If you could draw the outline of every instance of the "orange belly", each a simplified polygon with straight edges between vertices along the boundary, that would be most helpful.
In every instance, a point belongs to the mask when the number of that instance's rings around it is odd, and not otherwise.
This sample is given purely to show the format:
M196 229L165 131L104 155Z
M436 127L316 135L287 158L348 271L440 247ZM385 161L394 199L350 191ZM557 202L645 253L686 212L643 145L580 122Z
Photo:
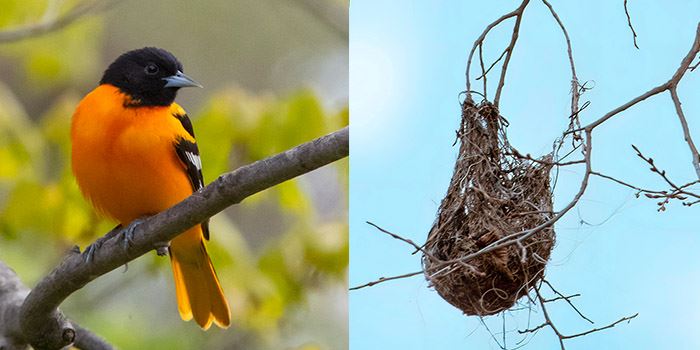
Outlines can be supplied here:
M127 224L136 218L161 212L184 199L192 193L191 185L175 152L174 143L177 137L181 137L179 121L172 117L168 107L142 108L123 108L124 96L115 88L108 86L100 86L84 98L73 117L72 134L73 144L72 167L80 189L99 211L123 224Z

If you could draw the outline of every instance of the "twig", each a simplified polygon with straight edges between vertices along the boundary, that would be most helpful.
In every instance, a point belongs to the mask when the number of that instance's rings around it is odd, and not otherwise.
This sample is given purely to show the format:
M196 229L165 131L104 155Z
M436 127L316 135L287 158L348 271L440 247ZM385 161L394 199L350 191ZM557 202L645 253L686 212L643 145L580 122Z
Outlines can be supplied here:
M539 288L535 287L534 290L535 292L545 320L542 324L548 326L557 335L559 342L561 350L565 350L565 347L562 334L551 320L549 313L545 304L544 299L541 294Z
M476 80L479 80L485 77L493 68L498 62L500 62L507 52L507 50L503 50L500 56L484 71L483 71L482 75L476 78Z
M38 36L67 27L88 15L105 9L121 0L86 0L81 2L64 14L57 17L50 15L50 11L47 11L47 16L38 23L33 24L3 31L0 31L0 43L4 43L15 42L24 39Z
M587 107L587 103L579 109L579 100L582 93L585 90L581 88L578 77L577 77L571 41L567 30L561 19L548 0L542 0L559 26L565 38L567 49L567 54L571 71L571 101L570 105L571 111L569 128L573 129L576 127L580 127L579 114L583 109ZM578 138L577 135L573 135L575 140Z
M512 33L511 40L506 50L508 51L504 59L504 62L502 66L500 78L493 103L497 107L499 106L500 98L505 82L506 72L516 43L519 36L519 32L520 26L525 8L529 2L529 0L522 1L522 3L518 11Z
M483 57L483 42L479 44L479 52L480 66L482 71L482 75L476 80L479 80L479 78L483 78L483 83L484 99L487 99L487 78L486 76L488 71L485 68ZM499 57L489 68L489 71L501 58Z
M683 130L684 135L684 139L688 145L691 152L692 160L698 179L700 179L700 154L693 141L691 136L686 118L682 108L680 100L678 96L676 86L672 86L669 90L677 114Z
M593 328L583 332L569 335L562 333L553 321L545 304L554 300L562 299L566 300L573 309L577 311L582 318L592 323L593 322L581 314L575 306L570 303L569 297L564 297L561 293L557 292L549 282L545 280L542 281L548 285L550 289L560 296L560 298L548 299L544 298L540 291L541 285L533 288L536 296L536 301L527 295L531 302L537 302L539 305L543 315L544 320L540 325L522 330L517 331L521 334L534 333L548 326L554 332L558 339L560 345L560 349L565 350L565 340L582 336L612 328L621 323L626 321L628 322L638 316L638 313L631 316L627 316L620 319L603 327Z
M19 325L25 338L35 349L59 349L71 344L62 335L72 329L68 323L47 322L56 318L58 306L71 294L96 278L154 249L158 242L165 242L169 241L188 228L201 222L230 206L239 202L251 195L345 157L348 155L348 147L349 132L348 127L306 143L279 154L256 162L220 176L215 181L168 210L148 218L134 229L134 238L129 247L125 248L119 235L105 240L100 249L96 251L90 263L85 263L84 257L76 250L66 256L62 262L47 276L38 283L25 299L19 313Z
M639 48L639 47L636 40L637 38L637 34L632 24L630 15L628 9L627 4L627 0L624 0L624 3L623 3L628 25L633 35L633 41L634 45L638 50Z
M700 66L700 61L698 62L694 65L693 65L688 68L691 72L693 71Z
M509 18L521 16L527 3L529 3L529 0L523 0L520 6L514 10L504 15L497 19L486 27L480 36L477 38L472 47L468 57L466 70L465 74L466 78L466 91L468 95L468 98L470 98L469 94L472 92L471 86L470 73L471 63L475 52L479 44L483 42L489 32L498 25ZM504 53L509 49L507 47Z
M425 272L422 270L418 271L389 277L380 277L379 279L364 284L349 288L349 290L356 290L361 289L366 287L370 287L375 285L381 283L388 281L401 279L411 277L422 274Z
M379 226L369 221L366 221L366 223L374 227L378 230L384 233L389 235L393 238L399 240L400 240L410 245L416 249L416 251L420 251L421 252L430 258L437 261L438 259L411 240L407 238L402 237L387 230L382 228Z
M664 179L664 180L672 189L691 196L698 196L690 192L686 192L681 188L687 187L697 182L698 181L694 182L681 186L676 185L667 175L665 170L660 170L655 164L652 158L644 156L640 150L635 145L631 145L636 152L638 157L642 159L651 166L650 170L656 173Z
M601 331L612 328L619 324L623 322L628 322L635 318L640 314L636 313L633 315L624 317L610 324L603 327L596 328L583 332L571 335L565 335L564 334L563 339L569 339L578 337Z
M695 39L688 53L681 62L680 66L669 80L661 85L657 86L633 99L609 112L600 118L594 121L582 128L576 129L572 131L591 130L618 114L639 103L647 99L648 98L677 86L681 80L700 50L700 23L698 23Z
M558 295L558 297L553 299L544 300L545 303L550 302L561 299L565 300L574 311L583 319L587 321L591 324L594 324L594 322L583 314L572 302L570 299L577 296L580 296L580 294L575 294L571 296L565 296L553 287L553 285L547 280L543 278L543 283L545 283L554 293Z

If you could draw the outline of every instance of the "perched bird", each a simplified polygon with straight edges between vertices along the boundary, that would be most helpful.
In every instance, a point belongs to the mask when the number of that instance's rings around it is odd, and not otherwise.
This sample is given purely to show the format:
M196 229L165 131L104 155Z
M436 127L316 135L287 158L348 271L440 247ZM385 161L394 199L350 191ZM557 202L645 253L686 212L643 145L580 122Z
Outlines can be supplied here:
M71 129L72 149L72 170L83 194L99 212L119 222L128 237L141 218L164 211L203 187L203 180L200 157L191 121L184 110L174 102L178 90L183 87L202 87L183 73L183 65L169 52L160 48L147 47L122 54L105 71L99 85L82 99L73 116ZM209 239L208 221L191 228L173 239L168 250L170 255L175 284L179 312L183 320L195 319L198 325L206 330L214 323L223 328L230 326L230 310L207 252L204 239Z

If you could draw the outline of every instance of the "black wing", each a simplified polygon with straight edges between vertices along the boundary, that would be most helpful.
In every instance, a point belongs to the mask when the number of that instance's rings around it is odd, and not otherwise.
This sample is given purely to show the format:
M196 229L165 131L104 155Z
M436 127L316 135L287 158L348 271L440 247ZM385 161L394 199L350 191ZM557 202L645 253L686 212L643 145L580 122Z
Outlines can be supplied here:
M174 117L179 120L183 127L192 137L193 138L195 138L193 127L191 121L187 115L188 114L173 114Z
M184 164L186 172L192 186L193 192L195 192L202 188L204 184L200 154L196 143L180 137L175 143L175 149L180 161ZM194 134L191 122L187 115L173 115L179 120L186 131L194 138ZM209 240L209 230L208 226L209 220L207 220L201 224L205 239Z

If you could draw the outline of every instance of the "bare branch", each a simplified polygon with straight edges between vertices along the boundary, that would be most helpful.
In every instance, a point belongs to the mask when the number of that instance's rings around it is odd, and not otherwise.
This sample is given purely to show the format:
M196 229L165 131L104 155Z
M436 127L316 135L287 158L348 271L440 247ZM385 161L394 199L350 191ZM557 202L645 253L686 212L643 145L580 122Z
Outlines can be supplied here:
M400 240L410 245L416 249L416 251L419 251L425 254L429 257L434 260L438 260L433 255L426 251L421 247L411 240L400 236L382 228L375 224L371 222L367 221L366 223L374 227L378 230L382 232L391 236L392 238Z
M673 103L684 133L684 138L687 143L692 155L692 163L694 167L699 180L700 178L700 155L692 139L684 112L683 112L680 100L677 93L677 89L675 86L669 89Z
M493 68L498 62L500 62L507 52L507 50L504 50L498 58L484 71L482 69L482 75L476 78L476 80L479 80L485 77ZM480 45L480 51L481 49L481 43ZM486 98L486 96L483 97Z
M698 62L694 65L693 65L688 68L691 72L693 71L700 66L700 61Z
M519 32L520 26L525 8L529 2L529 0L524 0L519 9L519 13L516 17L515 23L513 29L510 43L506 49L507 53L504 59L504 62L502 66L500 79L498 85L493 103L497 107L499 106L500 98L505 82L506 72L516 43L519 36Z
M19 318L20 308L25 298L29 293L29 289L20 282L19 278L12 269L0 261L0 349L9 350L19 350L26 349L28 342L20 329ZM56 312L55 317L45 321L58 325L65 330L61 334L65 336L67 341L74 342L75 347L80 349L101 350L109 350L113 347L96 335L72 322L68 322L62 313Z
M88 15L105 9L121 0L84 0L64 14L57 17L49 9L43 19L38 23L33 24L3 31L0 31L0 43L4 43L15 42L24 39L38 36L67 27Z
M71 343L62 336L65 327L48 320L57 319L57 307L71 294L96 278L156 248L158 242L168 242L180 233L253 194L348 156L349 129L347 127L338 131L306 143L276 155L256 162L220 176L215 181L168 210L148 218L135 228L132 244L125 248L119 234L104 241L100 249L96 251L90 263L86 263L84 257L76 250L68 254L60 264L47 276L39 282L26 298L20 310L19 323L22 333L32 346L38 349L60 349Z
M381 283L388 281L400 279L411 277L418 275L424 274L424 271L420 270L422 271L418 271L410 273L389 277L381 277L377 280L366 283L365 284L349 288L349 290L356 290L361 289L366 287L370 287L375 285Z
M483 57L483 43L479 43L479 54L480 64L482 72L482 75L476 80L478 80L483 77L483 83L484 99L487 99L488 92L487 89L487 77L486 77L488 70L485 69L485 67ZM489 70L503 57L503 53L489 68ZM506 52L505 50L504 53Z
M554 288L552 284L544 278L543 283L547 285L554 293L558 295L556 298L543 300L544 303L552 302L558 300L562 299L566 301L573 310L583 319L587 321L591 324L595 323L583 314L573 303L570 299L574 297L580 296L580 294L576 294L569 296L564 295Z
M571 123L569 127L572 129L580 125L578 116L581 109L579 109L579 101L582 91L580 88L579 82L576 71L571 42L568 32L562 21L553 7L547 0L542 0L559 26L565 38L567 49L567 54L571 71L571 113L570 117Z
M476 40L473 45L469 54L467 63L466 72L466 90L468 94L471 92L471 88L470 73L471 63L475 52L477 48L485 39L487 35L491 30L504 21L512 17L521 16L523 11L529 0L524 0L519 7L512 11L502 16L487 26L480 36ZM508 49L506 47L505 53Z
M680 66L673 75L670 80L644 93L622 105L607 113L603 116L582 128L574 130L572 131L579 131L583 129L591 130L614 116L643 101L650 97L670 89L676 87L687 71L700 50L700 23L698 23L695 39L688 54L683 59Z
M571 335L565 335L564 334L563 339L569 339L578 337L586 335L615 327L617 325L623 322L628 322L635 318L640 314L636 313L633 315L624 317L610 324L603 327L596 328L583 332Z
M630 29L633 35L633 41L635 48L639 49L639 47L636 40L637 36L637 34L632 24L630 15L628 9L627 4L628 0L624 0L623 6L624 6L625 13L627 18L627 22Z
M570 335L562 333L555 324L547 308L546 304L556 300L565 299L569 304L579 315L581 317L590 323L594 323L580 313L580 312L570 301L571 296L567 297L556 291L548 281L544 280L542 281L554 292L560 297L550 299L546 299L542 294L541 288L542 284L533 288L536 298L534 299L528 295L528 297L531 303L537 303L542 311L544 321L537 326L528 328L524 330L518 330L518 333L523 334L531 333L533 334L542 329L548 327L554 332L558 339L560 347L560 349L565 350L565 340L582 336L612 328L621 323L626 321L628 322L638 316L638 313L631 316L624 317L603 327L593 328L586 331Z

